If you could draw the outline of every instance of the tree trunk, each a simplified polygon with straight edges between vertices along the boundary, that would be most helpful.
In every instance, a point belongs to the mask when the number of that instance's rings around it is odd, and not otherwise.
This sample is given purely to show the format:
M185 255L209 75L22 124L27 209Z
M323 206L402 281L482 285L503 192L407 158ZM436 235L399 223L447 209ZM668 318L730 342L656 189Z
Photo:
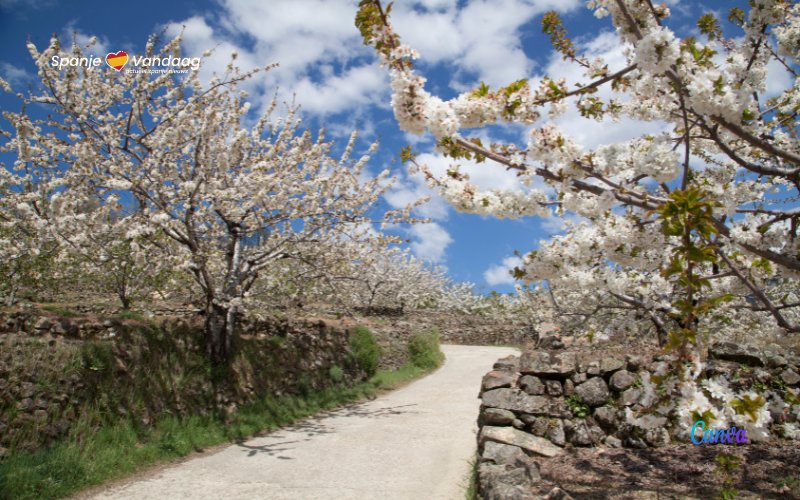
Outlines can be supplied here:
M126 311L130 310L131 306L131 301L129 297L123 292L119 292L118 296L120 300L123 310Z
M230 360L232 338L235 325L235 314L225 308L215 304L208 304L206 308L206 320L205 325L207 346L206 344L208 358L214 366L226 366Z
M669 332L662 328L656 330L657 334L658 345L662 348L666 347L669 341Z

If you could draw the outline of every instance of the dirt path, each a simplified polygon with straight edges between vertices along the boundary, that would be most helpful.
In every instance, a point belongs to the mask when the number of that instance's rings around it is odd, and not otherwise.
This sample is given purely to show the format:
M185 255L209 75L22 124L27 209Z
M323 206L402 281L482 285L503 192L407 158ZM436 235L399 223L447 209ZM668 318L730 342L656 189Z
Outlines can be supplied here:
M313 417L291 427L236 445L232 445L213 455L198 458L164 470L151 478L117 486L101 493L93 498L179 499L184 498L353 499L463 499L469 464L475 453L475 435L479 401L477 397L481 378L498 358L516 352L509 348L461 346L442 346L448 360L438 371L401 389L372 400Z

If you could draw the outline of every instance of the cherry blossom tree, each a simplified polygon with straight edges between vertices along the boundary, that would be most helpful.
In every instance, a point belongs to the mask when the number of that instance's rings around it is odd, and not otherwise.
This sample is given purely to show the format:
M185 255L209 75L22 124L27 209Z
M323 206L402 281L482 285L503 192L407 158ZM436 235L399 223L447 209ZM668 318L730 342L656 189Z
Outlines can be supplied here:
M174 256L175 252L162 252L171 243L160 230L143 235L130 228L141 227L141 222L135 222L136 214L124 216L114 196L110 196L103 205L92 207L91 211L71 212L61 204L63 197L54 195L53 211L58 215L49 219L51 229L61 246L57 259L73 276L64 280L74 288L79 288L84 296L90 294L99 295L112 294L117 297L123 310L129 310L135 301L143 301L165 292L167 284L175 273L174 267L180 263Z
M37 184L37 197L18 189L7 189L7 205L25 213L22 223L41 229L55 239L75 244L97 238L94 228L101 228L109 249L125 244L136 260L160 261L190 274L204 297L207 352L213 363L224 364L231 355L240 310L256 282L281 260L308 258L298 252L315 244L324 247L374 222L396 223L407 219L409 209L378 214L376 203L392 183L387 170L369 179L365 171L368 154L352 160L357 135L353 134L340 157L334 157L322 131L315 137L308 131L301 131L297 107L289 107L284 117L275 118L277 103L273 101L253 124L249 114L250 104L239 85L258 70L242 73L231 62L225 73L204 84L195 70L186 74L123 72L87 67L57 67L50 64L55 56L79 58L89 51L75 44L66 51L55 37L41 53L32 43L27 44L43 86L20 98L24 106L21 112L3 112L14 130L5 133L3 151L15 153L16 159L5 176L7 185ZM146 45L144 57L180 57L180 37L161 45L154 36ZM135 209L133 215L123 220L125 231L108 231L108 215L122 198ZM80 212L89 199L104 209ZM159 241L159 235L169 239L170 245Z
M680 39L670 27L668 7L645 0L590 0L588 6L598 18L609 17L625 53L626 64L619 68L581 54L555 12L544 15L542 27L563 59L583 69L584 82L568 82L544 76L536 82L520 80L495 90L484 84L447 101L429 93L412 62L420 55L402 42L390 23L391 3L385 9L379 0L362 0L356 20L366 43L374 47L391 77L392 107L401 129L413 134L432 133L439 151L457 161L469 160L517 172L521 187L481 191L456 164L440 177L419 163L411 149L403 151L413 170L421 172L439 193L459 210L507 218L579 214L586 223L572 225L564 236L542 243L515 273L519 279L550 282L557 290L597 290L606 297L595 302L599 308L624 307L624 316L647 322L663 344L677 349L682 363L694 363L691 371L680 369L663 392L682 402L681 416L705 413L742 424L742 414L730 409L755 402L750 395L735 396L698 385L703 338L720 324L729 324L733 313L744 308L755 322L769 317L779 335L800 332L796 281L800 265L797 231L799 213L795 207L800 186L800 146L798 136L800 5L782 0L751 1L749 12L731 9L726 27L710 12L697 21L701 36ZM592 148L582 145L553 122L571 105L588 121L625 118L663 124L663 132ZM485 144L468 130L500 123L528 127L528 143ZM766 96L769 67L788 72L794 81L775 95ZM757 413L747 424L762 429L768 418L763 403Z
M376 247L372 245L355 244L351 246L352 254L349 258L349 271L337 281L336 287L344 296L349 304L369 314L379 311L393 310L401 312L405 309L415 309L421 306L435 304L440 297L448 280L443 270L425 262L397 247Z
M501 311L502 307L493 307L484 295L479 294L475 289L475 284L471 282L460 282L456 283L449 283L444 290L438 308L463 314L486 314L490 312L497 314Z
M23 293L32 299L45 288L53 289L57 281L54 275L58 274L54 264L59 251L58 245L48 236L44 226L37 216L49 205L47 184L51 174L47 168L20 162L14 165L14 169L6 169L0 162L0 257L0 289L7 305L13 305L19 294ZM24 132L32 125L26 121L21 121L20 127ZM9 132L0 130L0 138L10 138ZM0 144L0 152L9 150L9 146ZM22 148L21 153L27 154L27 143ZM9 88L0 79L0 88ZM8 113L4 110L2 116L9 117Z
M58 246L52 242L45 242L38 238L38 234L34 231L28 230L20 230L15 211L2 209L0 213L0 253L3 257L0 267L0 295L7 306L13 305L22 294L32 298L38 298L39 294L46 290L53 292L56 285L56 280L52 279L56 257L58 253Z

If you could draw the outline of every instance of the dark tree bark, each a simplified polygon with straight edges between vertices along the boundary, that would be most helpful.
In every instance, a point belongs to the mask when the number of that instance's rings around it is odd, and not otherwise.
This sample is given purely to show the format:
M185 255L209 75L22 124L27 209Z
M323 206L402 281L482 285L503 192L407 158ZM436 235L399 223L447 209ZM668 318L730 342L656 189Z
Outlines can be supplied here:
M131 301L130 297L127 296L125 292L118 292L118 297L121 303L122 307L124 311L129 311L131 307Z
M232 343L231 333L234 329L234 325L229 323L235 320L235 314L231 314L231 311L218 305L209 303L206 307L206 319L205 323L207 355L213 366L218 367L226 366L229 362L231 358L232 351L231 347Z

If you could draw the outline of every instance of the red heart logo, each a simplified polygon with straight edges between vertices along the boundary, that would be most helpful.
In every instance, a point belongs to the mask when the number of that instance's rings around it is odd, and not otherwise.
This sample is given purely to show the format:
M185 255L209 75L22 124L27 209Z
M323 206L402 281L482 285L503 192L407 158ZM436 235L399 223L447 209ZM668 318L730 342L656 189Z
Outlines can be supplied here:
M127 63L129 59L128 53L124 51L119 51L115 53L108 53L106 57L106 63L111 67L117 71L121 71Z

